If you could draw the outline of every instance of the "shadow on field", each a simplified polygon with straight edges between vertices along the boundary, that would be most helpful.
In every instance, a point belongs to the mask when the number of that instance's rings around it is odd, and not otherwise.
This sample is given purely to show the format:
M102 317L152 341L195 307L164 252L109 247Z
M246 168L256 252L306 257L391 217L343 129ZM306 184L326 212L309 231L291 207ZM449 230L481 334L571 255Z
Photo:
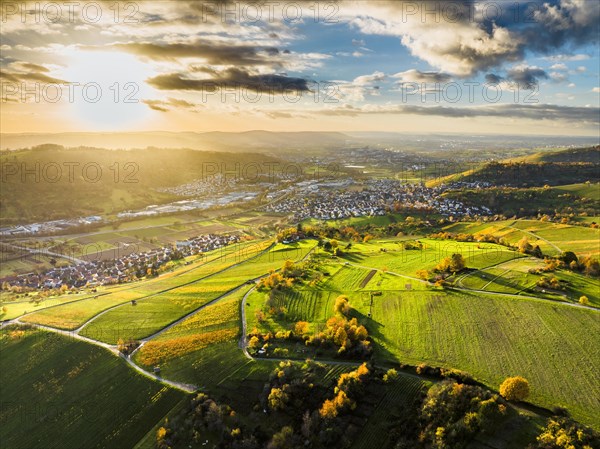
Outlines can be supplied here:
M379 342L385 342L385 337L383 333L385 326L376 320L365 315L355 309L352 309L351 317L356 319L367 328L372 342L374 354L388 361L395 361L400 362L397 356L391 352Z

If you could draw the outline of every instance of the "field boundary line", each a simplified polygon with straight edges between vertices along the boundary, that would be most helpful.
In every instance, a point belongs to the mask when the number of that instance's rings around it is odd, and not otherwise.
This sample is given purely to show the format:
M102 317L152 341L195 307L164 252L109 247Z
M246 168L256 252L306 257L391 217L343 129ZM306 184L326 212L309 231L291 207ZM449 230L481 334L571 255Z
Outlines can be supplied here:
M264 254L266 252L270 250L275 244L271 243L268 247L253 256L249 258L231 265L213 273L191 281L175 286L135 299L135 301L143 300L166 293L173 290L197 283L224 272L230 269L238 266ZM92 322L107 312L126 305L132 301L127 301L123 303L118 304L95 315L75 330L79 332L89 325Z

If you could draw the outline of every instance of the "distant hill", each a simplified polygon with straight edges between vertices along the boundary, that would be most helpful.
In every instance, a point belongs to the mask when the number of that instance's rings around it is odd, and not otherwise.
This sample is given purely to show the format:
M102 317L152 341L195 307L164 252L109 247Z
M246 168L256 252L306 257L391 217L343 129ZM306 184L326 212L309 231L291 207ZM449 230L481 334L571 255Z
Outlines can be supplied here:
M477 168L443 177L438 178L427 183L430 187L459 182L486 182L496 186L529 187L549 185L553 186L582 183L587 181L596 182L600 179L600 146L538 153L513 160L486 163Z
M139 209L152 204L159 204L182 199L178 196L157 189L180 185L221 172L230 177L239 177L244 182L261 182L259 175L270 176L264 163L278 164L281 161L265 154L198 151L187 149L158 149L114 150L92 147L65 148L57 145L43 145L35 148L0 153L0 163L2 167L0 214L0 225L19 224L99 214L115 214L124 210ZM244 171L246 167L253 167L252 170Z
M259 152L277 153L288 150L339 148L356 139L338 132L284 132L252 131L236 133L224 132L208 132L204 133L188 132L158 132L123 132L109 133L77 132L49 134L27 133L4 133L0 135L1 149L13 149L28 148L44 144L54 144L69 147L87 146L114 149L124 149L154 147L163 148L185 148L208 151Z
M558 162L591 163L600 164L600 146L592 146L594 147L579 148L575 148L552 152L543 152L537 153L518 159L518 161L535 163L536 162Z

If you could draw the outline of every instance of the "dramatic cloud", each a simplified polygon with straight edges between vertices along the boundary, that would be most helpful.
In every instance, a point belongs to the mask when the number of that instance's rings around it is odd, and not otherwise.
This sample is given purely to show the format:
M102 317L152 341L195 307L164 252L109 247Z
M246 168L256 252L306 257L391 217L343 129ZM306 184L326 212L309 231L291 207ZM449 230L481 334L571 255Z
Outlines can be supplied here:
M339 99L346 101L363 101L366 96L378 96L380 93L380 84L386 80L386 76L383 72L377 71L371 74L358 76L349 82L345 81L336 81L335 84L337 88L335 96Z
M258 75L253 75L244 70L232 68L219 72L214 72L213 78L199 79L185 78L180 74L174 73L157 76L148 80L150 85L160 90L197 91L212 92L219 89L234 88L246 89L250 91L265 93L304 92L309 92L308 81L302 78L288 77L274 74Z
M570 44L579 45L594 42L598 42L599 36L600 10L600 2L593 0L562 0L556 4L546 3L539 5L532 4L535 26L526 27L523 31L523 35L531 48L538 51L547 52Z
M564 0L541 3L528 2L524 4L502 2L490 9L490 2L423 0L410 2L375 2L365 6L358 2L345 3L353 7L342 7L341 14L347 13L349 21L363 33L370 34L397 36L413 55L444 71L457 76L468 77L482 71L500 67L508 62L521 61L527 52L547 54L558 49L598 42L598 24L600 20L600 2L593 0ZM503 12L499 17L493 14L499 10Z
M385 73L377 71L370 75L363 75L355 78L352 84L359 86L366 86L371 85L374 83L380 82L385 80Z

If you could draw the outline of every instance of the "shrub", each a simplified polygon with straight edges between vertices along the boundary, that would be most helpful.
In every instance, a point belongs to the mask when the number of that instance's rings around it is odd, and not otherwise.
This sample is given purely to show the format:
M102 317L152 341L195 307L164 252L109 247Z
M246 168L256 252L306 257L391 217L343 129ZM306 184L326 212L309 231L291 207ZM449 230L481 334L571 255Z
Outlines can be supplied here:
M393 368L391 368L384 374L383 379L384 382L392 382L398 379L398 371Z
M590 449L595 449L599 448L600 434L591 429L585 427L566 417L555 417L549 419L547 425L542 432L537 438L537 442L529 447L529 449L571 449L575 448Z

